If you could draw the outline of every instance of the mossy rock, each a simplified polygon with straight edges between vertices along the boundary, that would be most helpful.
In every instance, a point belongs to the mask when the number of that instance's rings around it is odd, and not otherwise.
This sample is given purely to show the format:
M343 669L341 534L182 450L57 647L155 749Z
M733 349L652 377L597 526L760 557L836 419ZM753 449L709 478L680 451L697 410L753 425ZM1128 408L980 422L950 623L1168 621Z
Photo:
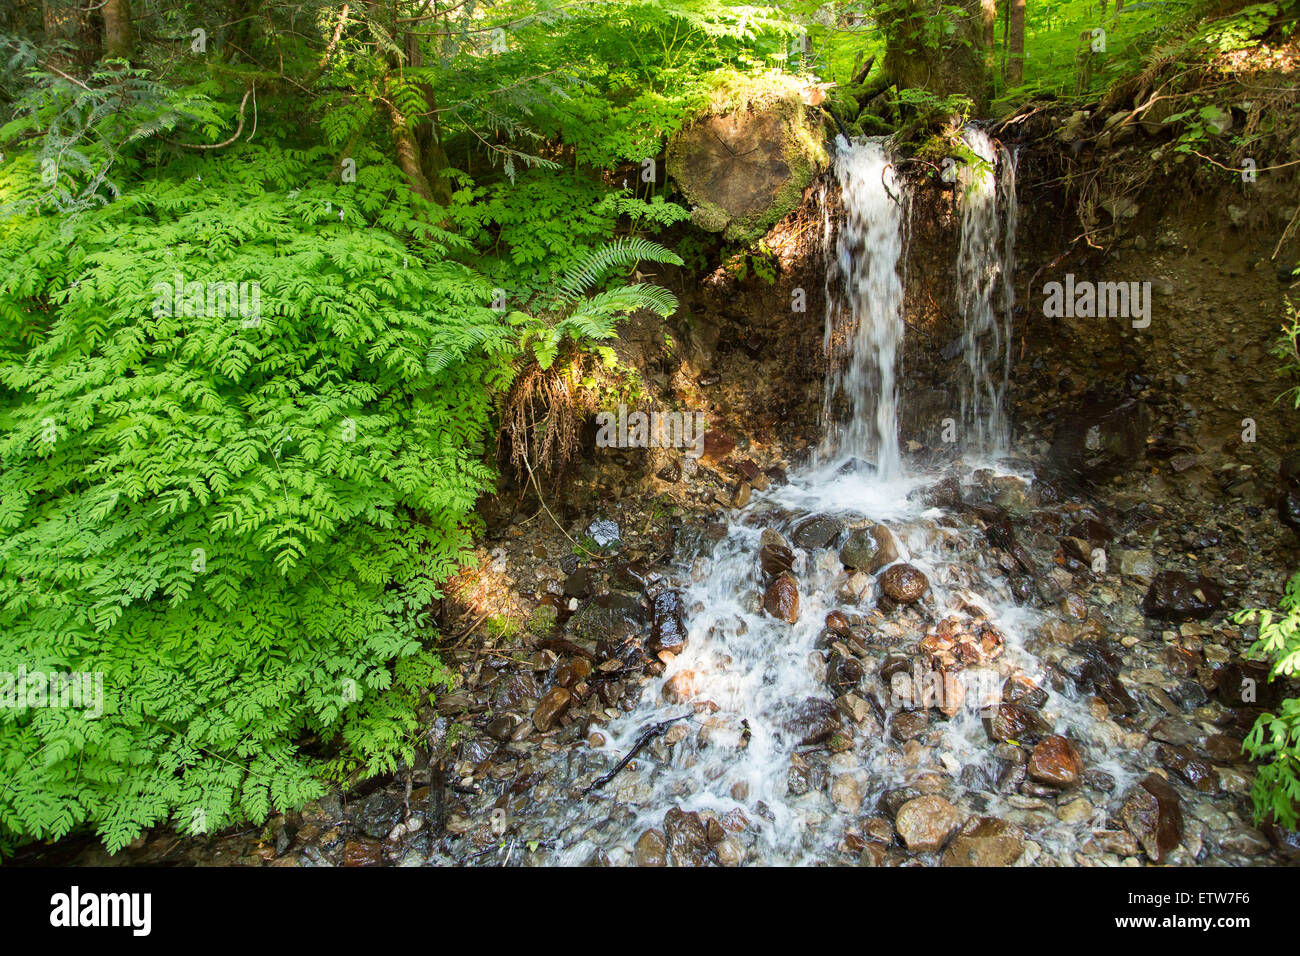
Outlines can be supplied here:
M692 222L705 231L721 232L726 240L748 244L760 238L781 218L799 206L805 190L819 170L828 162L822 125L809 117L809 108L793 95L766 106L704 116L677 133L668 149L667 170L693 207Z

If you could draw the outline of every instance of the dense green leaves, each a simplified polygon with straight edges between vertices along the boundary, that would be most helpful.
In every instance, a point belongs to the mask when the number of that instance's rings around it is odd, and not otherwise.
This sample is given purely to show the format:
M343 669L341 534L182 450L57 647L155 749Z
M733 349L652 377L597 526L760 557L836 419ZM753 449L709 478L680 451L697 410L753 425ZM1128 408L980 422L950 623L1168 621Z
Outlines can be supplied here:
M390 769L409 756L415 695L447 676L425 652L431 603L464 554L468 516L493 475L481 457L495 371L481 354L440 376L425 371L428 346L447 327L494 322L487 282L443 254L457 239L427 228L425 242L404 241L404 227L415 225L396 169L375 163L348 186L328 182L328 160L316 151L247 146L216 160L182 157L114 202L75 218L27 213L0 223L0 257L14 265L0 281L0 502L0 660L24 663L28 671L102 673L103 716L72 708L0 709L0 826L12 834L54 838L87 821L115 848L148 824L170 819L187 829L209 829L302 801L320 788L298 744L315 738L344 744L336 769ZM37 192L35 158L0 173L0 191Z

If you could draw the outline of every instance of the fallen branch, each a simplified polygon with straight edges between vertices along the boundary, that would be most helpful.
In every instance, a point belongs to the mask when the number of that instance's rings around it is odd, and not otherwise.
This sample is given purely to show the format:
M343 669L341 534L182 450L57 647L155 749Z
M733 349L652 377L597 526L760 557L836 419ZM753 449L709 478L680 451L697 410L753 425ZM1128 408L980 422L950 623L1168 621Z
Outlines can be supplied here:
M217 144L186 144L163 138L166 143L183 148L198 150L210 150L223 148L235 142L241 136L245 123L245 110L246 104L255 87L251 84L241 100L238 116L238 122L235 132L226 140Z
M625 767L653 740L664 733L672 724L693 716L693 711L652 725L641 732L628 754L613 768L582 791L583 796L588 795L593 791L601 788L608 783Z

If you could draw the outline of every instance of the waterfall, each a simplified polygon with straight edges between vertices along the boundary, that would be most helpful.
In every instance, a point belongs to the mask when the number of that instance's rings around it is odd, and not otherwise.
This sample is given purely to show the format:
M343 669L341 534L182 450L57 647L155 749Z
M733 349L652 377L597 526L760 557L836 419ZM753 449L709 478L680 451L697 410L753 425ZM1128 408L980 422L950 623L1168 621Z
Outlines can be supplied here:
M905 183L896 175L882 137L848 141L841 138L834 165L844 210L833 249L828 246L825 345L830 367L826 383L824 410L825 435L818 458L824 462L860 458L872 462L882 476L895 476L901 468L898 434L898 400L896 376L904 337L903 303L904 283L899 271L905 245L909 198ZM846 405L848 414L842 417L841 402Z
M715 534L683 532L673 566L645 594L678 591L688 638L680 653L662 656L662 670L619 708L604 708L584 744L530 753L548 783L512 809L512 839L551 843L552 861L578 865L598 853L621 865L663 843L668 811L705 814L733 828L717 852L759 863L845 862L863 840L862 819L878 815L885 795L904 787L937 786L966 814L1013 815L1022 796L1007 786L982 720L1009 678L1029 679L1042 691L1044 717L1060 732L1082 737L1092 720L1086 699L1052 686L1026 640L1043 619L1016 594L1004 568L991 557L985 523L939 507L921 490L941 476L904 472L899 448L897 375L904 332L903 295L909 196L880 139L841 141L835 167L843 202L838 224L827 217L826 352L830 363L823 410L827 434L814 464L759 492ZM1016 210L1014 156L998 152L984 133L971 129L967 141L986 162L964 174L958 286L967 357L962 412L984 450L1003 449L1009 438L1004 405L1010 366L1009 329ZM898 691L899 657L909 658L918 681L927 654L953 634L991 632L1001 641L983 662L947 665L962 688L945 712ZM1035 821L1034 841L1063 857L1092 836L1092 817L1067 822L1049 814ZM905 608L880 599L885 574L899 562L928 583L922 603ZM792 613L768 613L765 599L780 578L798 591ZM969 462L957 461L946 474L969 495L986 494ZM1090 758L1123 785L1131 771L1097 749ZM995 470L994 480L1029 490L1030 478ZM599 774L615 774L605 788L574 800ZM480 800L483 819L498 798L493 791ZM854 458L868 458L876 468L842 467ZM864 554L870 539L882 550L879 562ZM715 852L696 845L701 860Z
M1012 358L1011 324L1014 301L1013 274L1017 218L1015 154L995 144L986 132L976 127L966 127L962 138L978 159L962 167L957 181L961 211L961 227L957 269L957 301L963 324L963 346L966 368L961 389L961 414L965 448L981 454L998 454L1006 452L1010 435L1005 404Z

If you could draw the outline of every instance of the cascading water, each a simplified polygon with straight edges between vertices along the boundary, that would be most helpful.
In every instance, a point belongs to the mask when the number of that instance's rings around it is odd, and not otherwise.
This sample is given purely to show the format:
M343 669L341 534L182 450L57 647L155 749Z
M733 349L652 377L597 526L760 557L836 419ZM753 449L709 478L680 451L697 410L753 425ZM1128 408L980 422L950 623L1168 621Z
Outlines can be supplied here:
M896 373L903 343L903 279L898 270L904 252L909 193L889 162L883 138L872 138L849 143L841 138L834 165L844 209L833 251L828 247L825 348L831 364L823 416L826 429L820 454L823 461L856 456L872 462L883 476L897 475L901 466L898 441ZM847 421L839 421L834 405L841 395L848 407Z
M814 466L755 496L711 546L703 533L679 552L674 572L654 588L682 591L688 643L643 690L631 710L601 724L587 745L555 757L554 774L571 782L568 790L547 786L516 807L516 840L545 842L555 862L580 864L599 854L616 864L639 859L662 827L674 856L762 863L842 862L871 839L880 850L881 807L921 794L941 794L966 814L993 814L1030 832L1037 844L1068 855L1091 833L1092 817L1063 820L1036 812L1004 777L1013 761L996 759L983 722L1013 676L1034 682L1041 720L1085 740L1092 730L1087 709L1072 693L1047 692L1041 666L1023 639L1041 623L1037 613L1016 603L1007 573L990 554L983 524L940 509L923 487L940 476L905 473L898 454L896 369L903 334L901 262L905 248L907 198L882 141L841 142L836 167L844 210L829 282L826 344L836 370L826 381L827 439ZM1003 182L973 178L963 209L961 272L971 395L967 409L990 447L1006 440L1002 403L1008 371L1006 328L1014 234L1014 162L1002 156ZM929 591L920 603L900 605L879 599L886 570L903 562L926 575ZM787 560L799 601L792 623L763 609L777 569L761 567L760 554ZM674 809L712 816L728 835L716 851L673 832L664 815ZM956 475L964 493L989 500L995 488L1029 488L1022 478L987 470ZM676 718L677 722L593 794L576 796L633 750L648 728ZM992 647L952 665L950 639L993 634ZM1097 748L1088 764L1122 782L1133 774ZM853 417L840 426L828 414L843 392ZM986 135L972 130L969 140L981 155L994 155ZM942 701L925 700L937 673ZM878 468L843 467L864 456ZM993 303L1000 294L1004 321L999 325Z
M1006 452L1010 440L1005 401L1011 366L1011 324L1014 301L1014 250L1017 215L1015 154L996 144L983 129L968 127L962 132L963 140L979 160L962 166L957 179L962 214L957 273L957 299L963 322L963 350L967 372L962 384L961 409L966 448L979 454L998 454Z

